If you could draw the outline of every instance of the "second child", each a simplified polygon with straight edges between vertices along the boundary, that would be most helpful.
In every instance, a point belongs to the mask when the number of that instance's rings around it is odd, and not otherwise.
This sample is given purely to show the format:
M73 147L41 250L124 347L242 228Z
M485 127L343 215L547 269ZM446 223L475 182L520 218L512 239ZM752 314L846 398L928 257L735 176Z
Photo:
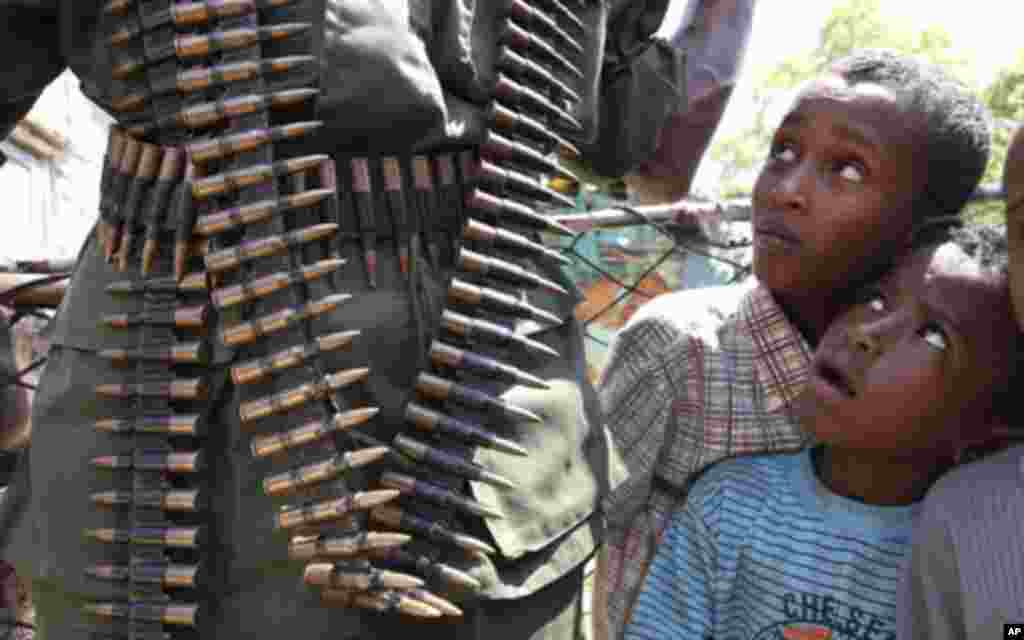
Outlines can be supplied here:
M741 640L895 638L897 590L919 501L938 476L950 468L964 449L984 443L1008 422L1013 406L1008 392L1017 369L1016 349L1022 343L1013 317L1006 277L981 269L951 246L937 252L917 251L874 286L864 289L858 303L831 323L815 352L800 422L818 445L801 453L754 456L722 462L696 482L684 508L676 513L650 570L626 634L628 640L714 637Z

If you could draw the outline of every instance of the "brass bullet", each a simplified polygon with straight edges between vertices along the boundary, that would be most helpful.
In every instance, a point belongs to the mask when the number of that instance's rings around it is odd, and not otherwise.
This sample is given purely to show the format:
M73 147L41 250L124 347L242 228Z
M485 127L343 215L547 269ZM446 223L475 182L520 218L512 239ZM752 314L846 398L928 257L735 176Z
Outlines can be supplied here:
M416 390L424 396L440 401L452 401L465 406L490 413L496 413L513 420L522 420L534 422L543 422L542 418L534 413L511 404L503 399L493 396L467 386L427 373L421 373L416 380Z
M489 128L485 133L480 147L483 154L500 162L507 161L523 165L532 170L548 174L559 175L579 182L579 178L560 164L557 160L543 154L527 144L513 140L498 133Z
M377 285L376 226L373 195L368 160L364 158L352 158L350 164L352 179L352 187L354 202L358 217L360 235L365 267L368 283L371 289L376 289Z
M294 537L289 544L289 557L294 560L308 561L317 558L329 558L350 557L368 552L396 548L408 543L413 538L405 533L387 532L360 531L349 535L332 537L309 536L301 537Z
M175 281L180 281L184 277L187 259L190 247L194 245L193 232L197 208L191 196L191 186L198 172L197 165L187 160L184 175L182 182L176 187L175 200L172 212L173 219L176 226L173 253L173 277Z
M451 301L472 306L479 306L497 313L526 318L555 325L562 324L562 320L550 313L534 306L509 294L485 287L480 287L453 277L450 284L448 297Z
M500 488L512 490L517 488L516 484L500 475L486 469L480 465L458 455L432 447L426 444L400 434L395 436L393 444L398 450L417 461L451 474L475 481L483 482Z
M539 213L530 207L512 199L499 197L477 188L467 195L466 207L487 212L500 219L509 217L513 223L532 227L537 229L570 237L577 235L570 228L551 218Z
M200 569L198 565L174 564L163 562L134 561L130 564L100 564L89 567L85 570L86 575L95 579L113 581L128 581L141 584L156 584L168 588L196 588L199 584Z
M468 371L479 376L494 379L513 384L518 384L540 389L550 389L549 385L543 380L522 370L494 359L446 344L436 339L430 346L429 356L432 362L437 366Z
M251 448L254 457L264 457L313 442L339 431L345 431L368 421L379 412L379 408L360 408L338 414L328 421L314 421L287 431L252 437Z
M509 78L500 72L494 88L496 98L505 103L522 106L535 112L547 119L566 124L571 130L582 130L582 124L569 113L556 105L543 95L536 91Z
M327 481L351 470L367 466L384 458L388 452L388 447L373 447L342 453L325 460L293 469L267 477L262 483L265 494L272 496L278 496L319 483ZM374 495L365 499L373 499Z
M190 129L201 129L219 124L230 118L234 118L270 109L283 109L295 106L311 99L320 92L316 89L291 89L270 94L246 95L196 105L165 117L154 119L153 115L144 111L139 114L139 121L127 127L127 132L136 137L145 137L157 130Z
M173 57L185 60L246 47L261 42L284 39L307 30L312 26L307 23L286 23L253 28L242 28L210 32L199 35L187 34L178 35L166 46L148 47L146 56L124 58L113 67L112 74L115 79L123 79L151 65ZM115 0L115 2L125 2L125 0Z
M478 593L483 587L481 583L471 575L462 571L435 561L428 557L410 552L402 548L394 547L385 549L379 549L371 552L371 557L403 566L413 568L434 580L454 587Z
M410 530L415 534L420 535L439 543L453 545L468 551L489 554L494 554L498 551L490 545L471 536L449 530L440 524L417 516L392 505L382 505L372 509L370 513L371 519L383 525L395 528Z
M162 277L140 280L130 280L118 281L108 284L105 291L113 295L123 295L157 293L191 293L202 292L207 289L206 272L196 272L187 275L179 281L172 277Z
M455 508L465 513L485 518L498 519L504 518L502 514L494 509L453 491L412 477L393 472L385 472L381 478L382 486L399 490L403 493L443 506Z
M355 511L360 511L375 508L398 497L401 493L396 490L375 490L350 494L339 498L304 506L284 509L278 512L275 517L275 526L285 530L308 526L339 519L348 515Z
M546 146L554 146L560 155L565 158L580 158L581 154L579 147L556 133L536 119L507 108L495 100L490 105L487 115L487 122L500 129L510 130L536 141ZM560 175L556 178L578 184L577 180L573 179L566 175ZM575 201L571 206L575 207Z
M179 307L172 310L162 311L146 311L129 314L108 314L103 317L104 324L116 328L125 328L140 325L172 326L179 329L201 328L205 322L207 311L206 304L187 307Z
M471 218L466 221L463 231L463 239L490 244L503 248L517 250L529 255L547 258L565 265L571 265L573 261L556 251L530 240L522 235L492 226Z
M339 226L334 223L322 223L300 229L281 235L277 235L244 242L236 246L209 253L205 257L206 268L211 272L220 272L237 267L251 259L282 253L293 247L323 239L337 232Z
M134 418L118 419L105 419L97 421L93 427L98 431L108 433L160 433L172 435L203 435L198 427L199 423L199 414L167 414L165 415L151 415Z
M333 192L326 189L317 189L273 199L266 200L205 215L199 218L194 232L200 235L212 235L224 232L251 223L264 221L274 215L314 205L329 197Z
M436 609L410 597L394 591L360 592L331 589L321 592L321 597L325 604L351 608L355 607L368 609L384 613L397 612L420 618L434 618L441 617L442 613Z
M99 357L121 362L145 360L152 361L160 361L178 364L199 363L205 359L204 343L200 342L178 343L170 347L146 347L138 349L108 349L98 352Z
M440 611L443 615L453 617L460 617L464 614L461 609L449 601L421 588L405 589L405 593L410 597L420 601Z
M140 506L171 512L196 512L205 506L199 490L170 490L130 491L112 490L92 494L89 499L96 505L110 508Z
M159 604L145 604L109 602L105 603L92 603L83 605L83 610L87 613L103 618L129 619L133 621L159 623L175 626L195 627L198 621L199 605L183 603Z
M85 536L100 542L118 544L133 544L179 548L194 548L201 544L203 537L202 527L135 527L130 529L112 528L90 529L85 530Z
M517 24L511 19L506 19L503 24L499 38L501 42L509 45L517 50L534 52L541 55L558 66L561 71L567 72L580 80L584 79L583 72L546 40L528 31Z
M510 15L525 23L535 27L541 27L546 35L559 42L559 48L568 47L578 56L582 56L584 52L583 46L560 27L556 20L543 11L532 6L523 0L506 0L506 7Z
M105 396L124 398L143 396L165 398L175 400L194 400L200 398L204 392L203 382L199 377L194 379L179 379L161 382L150 382L126 384L118 383L96 385L97 394Z
M171 5L168 10L154 16L143 24L137 20L132 20L129 25L113 33L108 39L108 43L114 46L123 46L132 39L140 36L149 31L168 25L182 27L204 25L219 19L240 16L254 12L258 9L283 6L295 0L209 0L205 2L194 2Z
M274 414L283 412L303 405L314 400L327 398L332 392L349 385L367 379L370 370L366 367L341 371L326 375L323 379L301 385L273 395L242 403L239 409L240 419L244 422L248 422Z
M264 145L308 135L323 126L323 121L310 121L289 124L268 128L258 128L223 136L189 142L186 147L193 162L203 163L228 157L260 148Z
M454 312L446 309L442 312L441 321L441 327L445 330L468 341L473 342L478 339L482 341L503 346L514 344L528 350L555 358L559 356L557 351L545 344L517 333L501 325Z
M287 175L311 169L328 160L329 156L322 154L317 154L248 167L195 180L192 184L192 196L197 199L203 199L216 195L221 195Z
M472 424L432 410L413 402L407 404L405 415L406 419L420 429L426 431L443 433L456 439L519 456L527 456L528 452L516 443L499 437L477 425Z
M103 13L110 15L120 15L126 13L131 8L135 1L136 0L109 0L102 9Z
M290 308L281 310L251 321L238 324L224 329L221 333L221 339L227 346L234 346L251 343L261 337L287 328L299 322L327 313L352 296L348 294L333 294L316 301L312 301L297 309Z
M273 73L284 73L315 61L312 56L289 56L255 61L250 60L211 66L197 66L180 71L163 85L148 92L131 94L117 97L111 103L112 109L121 113L141 110L158 95L176 91L186 95L221 85L250 80L258 76Z
M365 570L354 569L346 564L321 562L307 565L304 571L304 582L309 586L336 589L366 590L389 589L407 590L423 586L423 580L414 576L393 571L377 569L370 567Z
M203 457L200 451L184 452L144 451L138 451L129 455L111 455L95 457L91 461L94 466L105 469L116 470L161 471L176 473L194 473L203 469Z
M155 183L152 188L144 215L146 223L146 231L141 263L143 276L147 276L152 268L158 249L159 232L162 226L167 213L175 186L179 181L186 160L184 151L176 147L163 147L163 155Z
M239 385L249 384L263 379L274 372L297 366L320 354L349 347L360 331L342 331L319 337L309 344L293 346L264 357L247 361L233 367L231 373L233 381Z
M553 90L562 98L574 103L580 103L582 99L579 93L560 80L557 76L532 60L517 53L508 46L501 46L499 50L496 63L499 68L518 76Z
M539 287L556 294L568 296L569 292L564 288L556 283L527 270L515 264L461 247L458 259L458 267L464 271L490 277L502 281L516 285L525 285L535 287Z
M293 273L281 272L267 275L252 281L215 290L211 292L211 297L215 305L221 308L226 308L256 299L268 296L282 289L319 278L339 268L345 264L345 260L337 259L326 259L311 265L306 265Z
M501 167L482 159L476 168L475 175L493 189L501 193L509 189L534 199L543 200L548 203L573 208L576 201L545 186L540 180L529 175L512 169Z
M564 21L572 25L577 32L584 33L588 30L578 15L579 11L574 11L565 6L560 0L539 0L542 4Z

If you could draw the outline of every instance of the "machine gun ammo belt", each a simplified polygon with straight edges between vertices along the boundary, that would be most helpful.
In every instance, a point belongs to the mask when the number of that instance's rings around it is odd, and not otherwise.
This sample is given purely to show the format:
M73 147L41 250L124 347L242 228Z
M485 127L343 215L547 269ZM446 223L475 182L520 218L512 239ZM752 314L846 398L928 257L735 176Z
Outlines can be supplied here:
M519 457L528 451L499 433L502 422L543 418L503 398L512 386L548 389L545 378L502 359L515 352L538 364L561 355L540 337L571 314L568 290L552 278L564 257L542 244L539 233L572 234L544 214L544 208L572 203L548 185L546 177L574 178L557 157L578 153L572 139L581 129L572 112L581 90L581 43L591 35L560 0L510 0L506 11L488 132L479 148L405 156L280 155L281 143L315 133L315 60L308 55L269 56L274 43L303 40L310 25L279 18L278 10L305 0L220 0L194 4L167 0L111 0L104 10L110 45L116 52L115 94L98 98L122 117L111 133L104 163L101 220L120 229L120 243L109 257L126 275L107 295L144 300L141 312L110 314L102 320L117 330L137 332L138 345L100 352L122 375L121 383L97 385L97 395L124 398L123 411L95 423L112 448L91 464L112 481L91 502L113 514L114 527L86 531L89 543L109 546L111 559L87 570L92 579L124 588L85 607L96 623L89 637L206 637L204 617L215 608L222 572L208 491L224 448L211 408L208 357L214 340L237 349L229 375L253 458L274 472L262 478L267 510L309 588L319 591L325 606L352 606L419 617L453 616L482 584L450 557L499 553L480 518L500 518L500 510L473 497L470 482L515 492L517 483L472 460L478 446ZM404 400L404 424L382 425L376 407L360 404L357 388L376 373L367 365L330 370L331 355L362 339L353 327L331 327L323 318L396 280L405 283L417 333L417 351L406 355L415 379ZM340 274L361 273L358 290ZM445 289L430 292L424 272Z

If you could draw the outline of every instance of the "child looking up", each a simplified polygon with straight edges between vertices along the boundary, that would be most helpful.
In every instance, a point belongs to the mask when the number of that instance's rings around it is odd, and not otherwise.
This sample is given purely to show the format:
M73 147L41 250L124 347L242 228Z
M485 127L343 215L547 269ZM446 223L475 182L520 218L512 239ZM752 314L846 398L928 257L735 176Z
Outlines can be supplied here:
M807 382L810 354L831 321L851 302L851 291L878 278L911 249L912 229L941 225L958 214L979 181L987 161L989 138L986 115L977 97L942 70L907 56L868 50L839 61L801 91L778 128L753 192L754 281L751 285L692 290L661 296L641 309L615 339L600 391L605 420L629 476L606 499L607 545L600 556L595 621L607 612L610 638L619 639L648 562L672 512L682 505L693 477L714 462L733 455L798 450L807 440L799 426L794 404Z
M708 471L694 485L684 508L677 512L652 565L625 637L630 640L715 637L733 640L895 638L897 590L917 502L966 447L987 441L1004 423L1010 404L1005 393L1015 372L1018 337L1005 276L985 272L953 248L916 251L876 285L863 288L858 302L829 325L815 352L799 422L818 445L799 453L754 456L726 461Z

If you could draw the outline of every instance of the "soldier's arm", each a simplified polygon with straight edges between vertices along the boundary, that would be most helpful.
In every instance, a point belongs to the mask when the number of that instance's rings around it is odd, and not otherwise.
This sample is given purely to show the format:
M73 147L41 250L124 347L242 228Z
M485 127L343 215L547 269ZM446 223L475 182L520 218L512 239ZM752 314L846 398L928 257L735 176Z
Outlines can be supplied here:
M6 138L14 127L29 111L48 84L62 72L66 66L58 39L59 35L57 1L1 0L0 5L0 139Z
M1024 329L1024 125L1017 130L1010 144L1004 170L1004 183L1007 194L1007 206L1006 215L1010 271L1010 284L1013 300L1013 304L1019 325Z

